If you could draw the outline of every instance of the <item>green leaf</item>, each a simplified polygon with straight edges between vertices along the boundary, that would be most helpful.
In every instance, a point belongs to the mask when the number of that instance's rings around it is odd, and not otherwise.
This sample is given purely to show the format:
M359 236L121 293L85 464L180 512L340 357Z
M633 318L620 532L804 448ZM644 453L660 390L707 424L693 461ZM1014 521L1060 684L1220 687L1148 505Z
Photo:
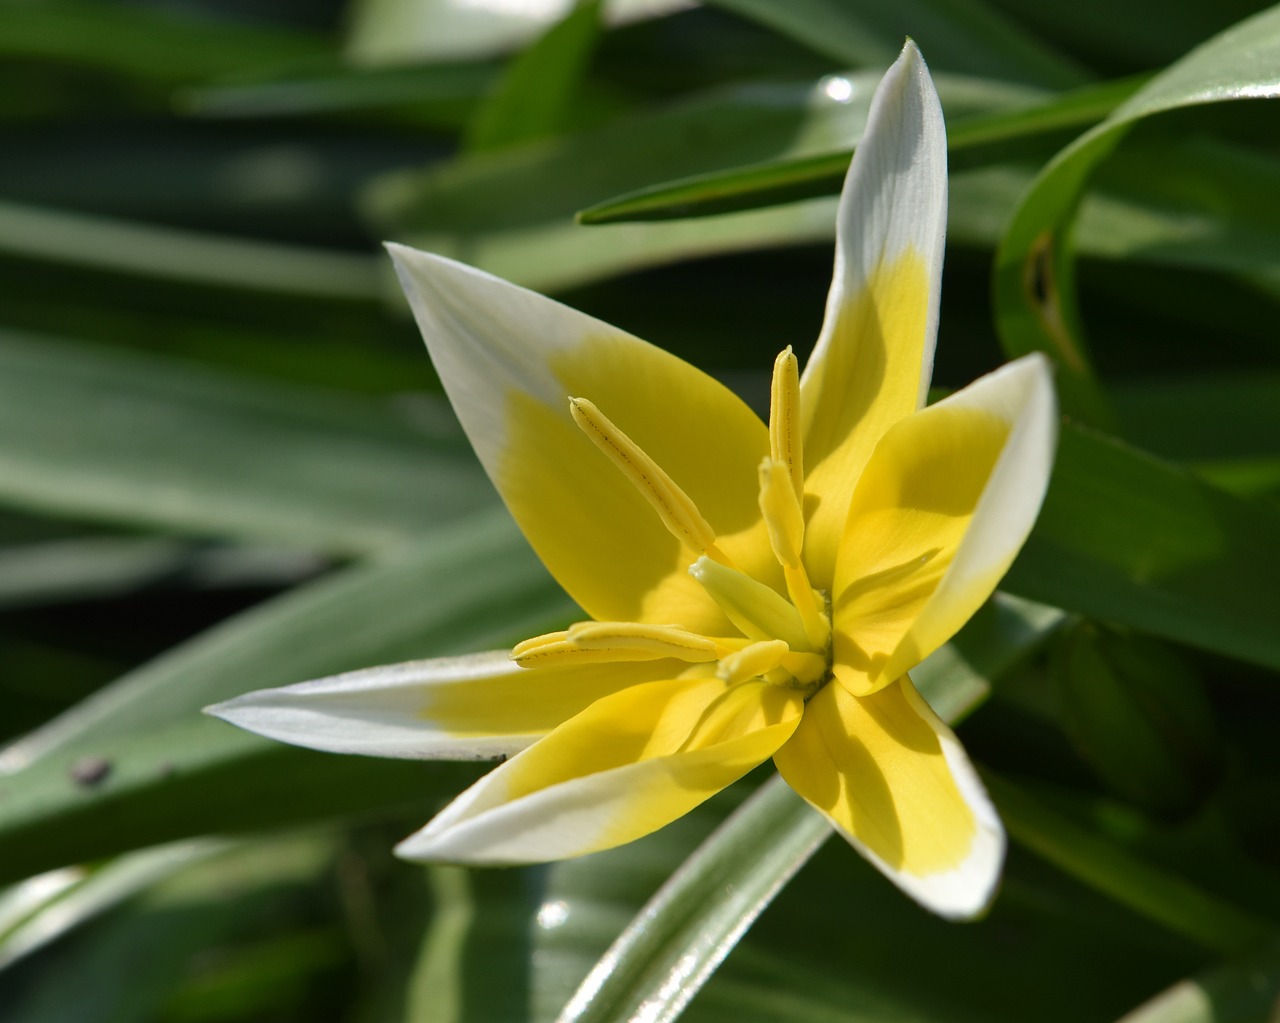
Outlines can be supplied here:
M424 104L473 103L489 90L498 74L495 64L485 61L457 61L420 66L375 68L336 66L323 66L302 73L293 68L272 75L236 78L188 87L179 93L175 102L185 112L204 117L244 118L309 116L397 108L413 108Z
M0 883L50 868L200 834L276 826L338 814L415 807L425 815L434 801L456 791L475 774L475 766L429 765L317 754L272 743L200 715L201 706L242 692L390 661L499 647L564 621L570 608L505 516L492 516L438 531L419 545L313 583L238 616L144 666L5 750L0 762L0 810L0 837L7 851L0 869Z
M107 537L91 536L0 546L0 609L26 608L72 601L101 600L156 586L197 588L270 586L281 587L298 582L317 572L323 565L314 555L293 549L258 546L230 546L195 542L165 537Z
M444 412L425 400L398 410L390 405L121 350L0 332L0 498L14 505L61 514L200 533L263 539L338 553L366 552L402 542L429 527L490 505L493 493Z
M1233 496L1204 483L1194 475L1102 435L1069 424L1063 430L1047 499L1031 535L1002 586L1021 596L1267 666L1280 667L1280 635L1274 627L1274 610L1280 603L1280 513L1273 504Z
M475 152L511 146L554 134L567 125L571 109L599 36L601 0L578 0L570 12L512 61L491 93L475 112L466 134L465 147Z
M527 44L569 11L574 0L552 0L536 4L480 4L466 0L360 0L354 7L348 52L360 64L385 64L464 59L499 54ZM687 6L683 0L611 0L607 6L607 20L611 23L656 17Z
M304 297L313 300L373 300L381 294L378 260L374 256L223 236L0 201L0 251L30 259L178 282Z
M858 65L887 64L895 58L905 37L912 36L935 68L1058 87L1076 84L1088 78L1085 70L985 4L963 0L872 0L854 5L835 0L794 0L781 4L763 0L712 0L712 5L757 20L837 60Z
M700 216L757 208L819 196L839 194L854 150L845 147L834 152L812 156L790 157L649 186L605 201L578 212L578 223L591 224ZM1083 88L1011 110L961 116L948 124L949 161L952 171L977 167L1021 154L1028 144L1068 129L1087 126L1103 118L1137 89L1143 79L1129 79Z
M1251 954L1234 959L1195 977L1180 982L1124 1016L1118 1023L1257 1023L1274 1018L1275 1007L1280 1000L1280 943L1274 942Z
M755 84L717 90L658 111L618 120L598 129L513 149L470 155L430 169L390 175L376 181L367 194L367 207L383 236L460 259L526 286L549 290L679 258L831 238L834 228L834 210L826 202L759 211L699 223L621 224L587 230L572 222L576 211L595 202L663 180L750 164L785 155L806 157L842 149L861 135L878 73L840 75L841 89L829 88L832 81ZM956 114L1012 106L1038 94L1026 88L980 80L942 78L938 84L949 110Z
M45 951L22 975L5 976L0 987L7 1023L150 1023L156 1019L290 1018L279 1014L299 992L299 979L342 958L342 937L331 928L319 929L307 897L329 869L335 851L332 837L309 835L235 846L173 874L102 920L83 938ZM202 992L203 1016L178 1005L185 991L222 978L245 945L260 967L273 969L275 981L260 1012L218 1015L219 1003L234 997L230 984ZM283 938L262 940L261 934L282 926L290 929ZM278 954L291 946L294 954L285 970Z
M122 678L44 727L9 746L0 757L0 771L17 771L59 749L92 754L92 745L110 737L124 737L197 716L204 706L249 691L393 661L500 647L567 616L571 605L548 576L504 512L496 511L426 533L417 543L389 551L382 557L335 573L259 605L199 635Z
M202 839L159 846L123 856L96 867L68 867L32 877L0 893L0 971L33 952L65 936L70 931L180 870L226 850L230 843L219 839Z
M995 270L996 321L1006 354L1014 356L1037 350L1047 353L1059 367L1058 386L1064 410L1081 421L1107 424L1112 417L1097 387L1086 351L1076 300L1070 227L1090 174L1135 123L1157 114L1188 106L1280 95L1280 9L1272 9L1229 29L1161 72L1102 123L1083 135L1042 170L1020 203L1000 243Z
M173 4L166 7L110 4L70 0L10 0L0 6L0 54L10 57L47 59L107 70L163 83L193 80L269 63L282 63L312 57L330 51L323 37L200 15Z
M1041 798L1008 779L985 770L982 777L1012 838L1056 866L1140 913L1203 945L1225 953L1250 950L1271 937L1274 925L1136 857L1052 810Z

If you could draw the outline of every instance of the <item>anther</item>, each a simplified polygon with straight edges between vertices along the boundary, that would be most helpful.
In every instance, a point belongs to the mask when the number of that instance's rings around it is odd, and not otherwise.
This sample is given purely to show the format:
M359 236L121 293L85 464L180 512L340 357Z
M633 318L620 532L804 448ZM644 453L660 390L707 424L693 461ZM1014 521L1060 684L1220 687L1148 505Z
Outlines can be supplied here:
M771 458L787 466L797 501L803 500L803 449L799 414L800 406L798 361L789 345L775 360L771 385L771 399L769 423L770 449Z
M683 544L690 549L724 561L724 555L715 547L716 533L698 510L692 499L663 471L661 467L587 399L571 397L569 401L571 414L575 422L593 442L624 474L651 504L668 530Z
M541 667L569 663L579 664L648 661L671 658L690 663L715 661L724 648L717 642L673 626L657 626L632 623L588 622L578 624L565 631L550 633L521 642L512 650L511 658L522 667Z

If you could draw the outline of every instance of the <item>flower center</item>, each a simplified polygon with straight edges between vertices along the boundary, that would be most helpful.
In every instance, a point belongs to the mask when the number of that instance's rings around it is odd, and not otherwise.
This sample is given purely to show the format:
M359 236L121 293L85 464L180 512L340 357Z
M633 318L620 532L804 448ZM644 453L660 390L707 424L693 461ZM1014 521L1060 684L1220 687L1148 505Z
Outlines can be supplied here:
M590 621L516 645L511 657L524 668L556 664L676 659L692 664L716 662L716 674L730 684L757 678L814 694L830 677L831 630L826 596L811 587L802 557L804 540L802 447L799 420L799 380L797 360L789 347L774 361L769 428L770 452L759 468L759 504L772 552L783 572L787 596L738 569L717 544L716 533L684 490L645 452L586 398L569 398L573 420L647 500L670 533L697 556L688 569L741 635L736 637L707 637L675 625Z

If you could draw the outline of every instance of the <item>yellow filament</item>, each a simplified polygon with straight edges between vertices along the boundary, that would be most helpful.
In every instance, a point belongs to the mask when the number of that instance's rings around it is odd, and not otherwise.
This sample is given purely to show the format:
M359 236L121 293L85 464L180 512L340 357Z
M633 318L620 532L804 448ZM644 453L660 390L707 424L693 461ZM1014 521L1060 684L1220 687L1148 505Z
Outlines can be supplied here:
M830 622L823 608L825 602L819 593L812 588L802 565L794 568L785 565L783 570L791 601L796 608L803 622L805 631L810 647L815 650L825 650L830 640Z
M759 471L759 505L775 556L784 567L796 568L801 565L804 530L803 515L791 480L789 468L785 462L767 457L761 464Z
M771 386L771 402L769 423L770 451L772 459L787 466L797 501L803 501L803 467L798 361L789 345L775 360Z
M614 424L588 399L571 397L569 401L571 414L575 422L602 452L615 464L650 503L668 530L682 543L690 549L725 561L724 557L715 546L716 535L687 494L633 441Z
M700 557L688 571L703 587L735 626L747 636L759 640L782 639L789 647L804 650L810 647L802 616L791 603L768 586L735 569L716 563L707 557Z
M717 671L717 676L731 684L762 676L778 667L789 652L787 644L781 640L767 640L752 644L720 661Z

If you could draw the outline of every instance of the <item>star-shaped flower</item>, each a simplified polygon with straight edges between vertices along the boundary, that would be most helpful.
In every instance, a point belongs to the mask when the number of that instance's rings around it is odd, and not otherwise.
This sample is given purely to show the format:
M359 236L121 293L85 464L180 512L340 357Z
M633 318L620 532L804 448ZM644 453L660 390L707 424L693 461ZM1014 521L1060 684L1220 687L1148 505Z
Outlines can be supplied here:
M1036 355L1012 363L931 407L923 408L931 373L946 217L945 135L938 98L919 53L910 42L879 88L839 206L835 270L822 332L802 376L789 348L775 362L768 425L725 387L679 359L588 316L461 264L399 246L389 248L439 374L480 459L535 551L592 620L520 644L512 651L398 665L239 697L212 711L243 727L293 743L334 751L430 758L511 756L397 848L407 858L477 863L544 862L613 847L662 827L771 757L785 780L881 871L940 915L963 917L982 911L993 894L1004 852L1003 829L959 743L917 693L907 673L952 636L989 596L1021 547L1041 506L1054 451L1056 410L1047 362Z

